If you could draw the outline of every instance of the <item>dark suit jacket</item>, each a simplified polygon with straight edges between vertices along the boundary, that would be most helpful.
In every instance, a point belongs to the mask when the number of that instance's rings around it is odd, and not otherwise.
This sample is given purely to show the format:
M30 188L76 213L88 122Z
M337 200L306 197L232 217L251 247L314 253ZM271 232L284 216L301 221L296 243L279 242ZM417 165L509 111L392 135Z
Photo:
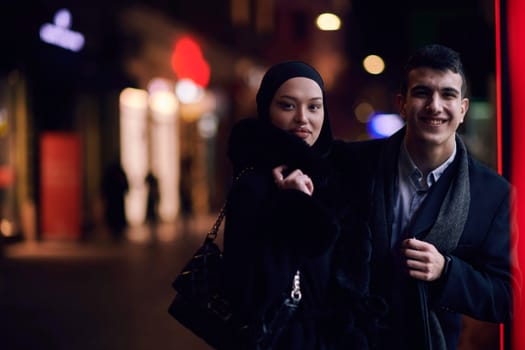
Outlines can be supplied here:
M461 313L477 319L492 322L507 322L511 319L512 304L510 258L510 186L506 180L469 156L468 161L471 200L466 223L456 248L449 255L451 259L446 274L438 280L427 284L429 306L438 316L448 349L457 349L461 327ZM390 247L393 213L394 193L397 165L397 156L402 136L398 134L388 139L337 144L334 153L347 176L349 196L363 218L368 220L373 235L372 270L372 284L371 291L383 296L392 303L392 291L398 282L395 278L396 270ZM418 296L414 294L411 301L412 310L399 310L391 313L403 313L408 319L405 325L400 324L398 315L391 315L390 335L385 337L384 349L393 349L392 344L400 344L409 349L424 349L423 344L421 310L417 308ZM373 200L374 194L382 196L384 200L379 203ZM429 210L421 215L430 215L431 220L436 218ZM413 340L407 344L403 337L408 337ZM391 305L391 309L396 311L396 305Z

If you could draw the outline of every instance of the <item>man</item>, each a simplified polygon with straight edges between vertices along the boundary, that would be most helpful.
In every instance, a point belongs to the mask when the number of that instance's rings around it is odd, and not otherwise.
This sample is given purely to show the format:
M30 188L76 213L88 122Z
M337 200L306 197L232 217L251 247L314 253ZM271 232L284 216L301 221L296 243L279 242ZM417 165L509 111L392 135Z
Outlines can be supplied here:
M361 217L367 217L373 240L371 292L384 297L391 307L386 322L387 330L380 347L386 349L457 349L461 328L461 313L488 322L509 322L512 309L512 275L510 269L510 187L508 182L487 167L471 158L456 131L463 122L469 106L466 81L459 55L454 51L441 45L430 45L419 50L410 59L406 67L401 93L398 97L400 112L407 125L388 139L343 144L338 149L350 188L349 196L362 208Z

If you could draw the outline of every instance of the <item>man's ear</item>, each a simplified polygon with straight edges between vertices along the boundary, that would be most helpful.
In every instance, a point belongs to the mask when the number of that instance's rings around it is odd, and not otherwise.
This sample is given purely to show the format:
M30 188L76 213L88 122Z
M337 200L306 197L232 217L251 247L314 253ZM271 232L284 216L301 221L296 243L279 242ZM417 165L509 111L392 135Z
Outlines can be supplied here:
M461 123L463 123L467 112L468 112L469 106L469 99L464 97L461 103L461 111L462 115L461 119Z

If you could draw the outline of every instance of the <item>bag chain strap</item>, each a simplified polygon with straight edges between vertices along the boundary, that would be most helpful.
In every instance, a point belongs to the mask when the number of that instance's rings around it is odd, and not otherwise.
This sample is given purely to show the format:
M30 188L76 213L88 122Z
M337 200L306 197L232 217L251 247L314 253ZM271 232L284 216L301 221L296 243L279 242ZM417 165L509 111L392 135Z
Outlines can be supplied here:
M302 296L300 286L300 272L298 269L294 277L292 286L291 297L294 303L298 303L301 300Z
M222 207L216 220L213 226L209 232L207 234L207 241L213 241L217 237L219 228L226 214L226 212L227 200L226 200ZM236 183L247 171L255 169L253 168L255 167L252 166L245 168L238 173L233 182L234 183Z
M217 236L219 228L226 214L227 201L225 201L219 213L218 217L211 230L207 234L207 241L213 241ZM295 305L302 299L302 295L300 287L300 270L297 270L294 276L292 285L291 298ZM252 166L243 169L234 179L233 183L236 183L247 171L255 169Z

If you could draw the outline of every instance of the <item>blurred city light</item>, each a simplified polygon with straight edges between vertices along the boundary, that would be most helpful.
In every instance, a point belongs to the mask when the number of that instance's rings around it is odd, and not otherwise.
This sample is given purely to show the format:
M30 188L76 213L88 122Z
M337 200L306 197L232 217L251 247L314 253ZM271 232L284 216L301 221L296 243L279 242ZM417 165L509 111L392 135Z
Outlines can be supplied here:
M40 36L41 40L47 43L58 46L71 51L78 52L83 48L85 40L83 35L81 33L71 30L72 17L70 11L66 9L59 9L55 15L54 19L54 23L46 23L41 26L40 31Z
M144 90L129 88L125 88L120 95L120 127L121 161L122 166L127 176L129 184L129 190L125 198L125 212L127 220L131 226L142 224L145 217L147 189L144 182L145 177L149 169L148 160L147 120L148 108L148 93Z
M207 139L214 137L216 135L218 127L218 118L216 114L211 112L207 112L202 115L197 124L199 133L202 138Z
M154 92L150 95L149 102L150 108L152 112L152 116L156 119L163 119L162 116L174 114L177 110L178 106L178 102L173 92L169 91L163 91L159 90Z
M153 78L148 84L148 93L151 95L155 93L157 91L169 91L173 90L173 86L174 84L170 81L166 79L162 78Z
M199 86L195 84L193 80L189 79L182 79L176 83L175 89L176 95L182 103L194 103L200 101L204 95L204 90Z
M373 107L370 103L366 102L361 102L355 107L354 112L355 115L357 120L362 123L368 123L370 120L372 116L375 111Z
M5 237L10 237L14 235L14 231L13 224L12 222L6 219L2 219L0 222L0 234L1 234Z
M404 126L404 121L399 115L395 114L375 114L370 121L368 125L368 130L370 134L373 138L378 138L387 137L391 135L397 131Z
M128 177L130 189L126 197L126 216L132 227L142 225L145 219L147 187L144 181L148 172L152 171L159 181L161 195L158 210L158 215L163 222L174 222L178 211L177 185L179 181L179 170L176 165L179 155L177 120L179 109L179 103L173 90L173 85L168 79L154 78L148 85L149 94L144 90L128 88L123 90L121 94L121 157L123 167Z
M6 187L11 186L14 182L15 177L14 170L11 166L7 165L0 165L0 188L2 187Z
M186 36L179 39L176 43L172 54L171 61L172 68L179 79L191 79L193 82L201 87L205 87L208 85L210 78L210 66L203 56L201 48L196 41L189 37Z
M9 129L7 109L5 108L0 108L0 137L6 136L8 132Z
M158 210L159 219L163 222L174 222L176 218L179 208L178 186L180 179L180 167L178 166L180 157L179 133L177 123L177 114L173 113L166 116L162 123L153 123L149 136L150 144L150 159L151 169L158 179L160 192L161 192Z
M178 187L180 172L180 168L177 166L179 158L180 148L178 140L179 133L177 124L179 108L179 103L173 90L160 90L160 86L159 89L151 93L150 100L150 106L151 116L153 123L150 124L149 143L150 148L149 153L149 159L150 169L158 179L160 192L161 193L158 210L158 214L162 222L173 222L176 218L179 206L178 197Z
M202 97L197 101L193 103L181 103L180 108L180 116L184 121L188 122L192 122L202 118L203 115L208 112L217 112L217 99L216 94L212 91L207 90L203 92Z
M341 22L340 18L336 15L332 13L322 13L317 17L316 22L317 27L321 30L326 31L334 31L339 30L341 26Z
M130 88L126 88L121 92L120 97L120 104L128 108L142 109L146 109L148 104L148 94L145 90Z
M380 74L384 71L385 67L385 65L384 61L380 56L374 55L368 55L363 61L363 66L366 71L371 74L376 75Z

